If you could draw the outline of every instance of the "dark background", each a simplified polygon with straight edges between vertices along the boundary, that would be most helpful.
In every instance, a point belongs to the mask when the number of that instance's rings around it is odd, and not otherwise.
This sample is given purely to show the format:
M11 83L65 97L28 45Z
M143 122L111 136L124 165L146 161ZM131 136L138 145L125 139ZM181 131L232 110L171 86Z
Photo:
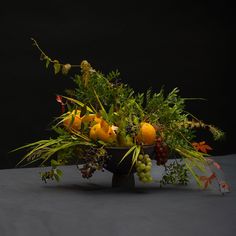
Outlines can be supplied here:
M164 85L167 93L175 87L179 87L181 97L205 97L207 101L192 101L187 103L187 109L203 121L216 125L226 132L225 140L217 143L207 136L207 141L214 147L212 155L220 155L236 153L235 138L235 117L234 113L235 91L233 84L235 77L233 57L234 53L235 10L229 1L161 1L141 1L141 3L134 1L60 1L38 1L9 3L0 9L1 35L0 39L1 71L1 121L0 168L12 168L19 159L23 153L7 154L10 150L30 142L49 137L51 133L48 126L54 117L60 114L59 104L55 100L55 95L63 93L64 89L71 85L71 81L61 76L53 76L52 70L47 70L40 60L38 51L33 47L29 37L34 37L51 58L78 65L85 58L97 69L105 73L118 68L122 76L123 82L130 84L137 91L141 92L151 87L157 92Z

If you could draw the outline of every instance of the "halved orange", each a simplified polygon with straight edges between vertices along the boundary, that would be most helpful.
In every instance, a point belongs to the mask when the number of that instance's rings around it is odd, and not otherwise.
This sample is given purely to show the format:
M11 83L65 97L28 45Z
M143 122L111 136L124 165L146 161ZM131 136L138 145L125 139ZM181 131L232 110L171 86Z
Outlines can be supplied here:
M108 143L112 143L116 141L116 134L110 125L108 128L103 126L102 123L98 123L94 125L93 125L90 130L89 137L94 140L101 140Z

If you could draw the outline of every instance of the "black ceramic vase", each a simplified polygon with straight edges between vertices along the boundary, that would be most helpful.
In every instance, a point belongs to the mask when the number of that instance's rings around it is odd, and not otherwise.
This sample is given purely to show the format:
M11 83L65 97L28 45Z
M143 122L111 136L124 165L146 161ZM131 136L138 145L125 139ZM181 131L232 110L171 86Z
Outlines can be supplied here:
M130 148L131 147L106 147L107 152L109 156L109 160L105 163L104 168L109 171L113 173L112 182L112 187L129 188L134 188L135 186L134 174L136 171L134 165L132 168L132 159L133 151L120 162L121 160ZM144 145L142 150L144 154L149 154L149 155L151 159L155 159L156 157L155 145L146 145L145 147Z

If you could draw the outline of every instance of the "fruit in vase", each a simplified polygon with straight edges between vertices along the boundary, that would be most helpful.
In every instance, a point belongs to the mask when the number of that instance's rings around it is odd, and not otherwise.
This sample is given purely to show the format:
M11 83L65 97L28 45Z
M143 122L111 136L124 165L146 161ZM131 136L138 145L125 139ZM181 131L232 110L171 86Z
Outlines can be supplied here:
M168 147L164 142L161 137L158 137L157 140L156 145L157 161L157 165L163 165L167 162L169 154Z
M133 143L133 138L129 135L122 132L119 132L117 135L117 139L119 146L123 146L128 147L133 146L134 142Z
M82 118L82 123L87 123L96 124L101 122L102 120L103 119L96 114L87 114L89 115L84 115Z
M112 143L116 142L116 134L113 129L112 126L108 125L103 119L101 122L96 124L92 126L89 133L89 137L94 140L100 140L108 143Z
M81 123L82 121L80 115L81 111L79 110L73 110L72 112L68 112L66 117L64 119L63 123L65 127L69 130L74 131L79 131L81 128Z
M141 143L145 145L153 145L156 140L156 131L154 127L154 126L149 123L145 122L141 122L140 125L140 129L136 138L138 143Z
M135 167L136 167L137 174L139 178L140 181L144 183L152 182L152 177L150 173L152 165L152 163L151 159L148 154L139 154Z

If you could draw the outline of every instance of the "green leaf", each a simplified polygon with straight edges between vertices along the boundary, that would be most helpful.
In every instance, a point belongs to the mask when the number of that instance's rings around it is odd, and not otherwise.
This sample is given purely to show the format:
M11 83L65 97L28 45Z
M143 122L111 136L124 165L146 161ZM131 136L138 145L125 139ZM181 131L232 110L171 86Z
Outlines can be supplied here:
M75 99L69 97L63 96L62 97L80 106L81 107L85 106L85 104ZM89 112L93 112L93 111L90 107L86 106L86 108Z
M60 181L60 177L56 174L54 174L54 176L57 182L59 182Z
M106 146L107 144L107 143L101 140L99 140L96 142L102 145L102 146Z
M131 152L135 150L137 146L135 145L131 147L122 158L119 163L120 164Z
M61 69L61 65L57 62L55 63L54 64L54 72L55 74L59 73Z
M186 166L192 175L195 179L199 187L203 188L203 186L200 180L199 179L198 175L194 172L190 165L188 164L186 160L185 161Z
M54 169L55 168L60 165L56 160L52 159L51 161L51 165Z
M95 144L91 143L90 144L91 139L85 135L81 133L71 130L72 133L82 139L86 141L84 145L91 145L91 146Z
M80 117L83 117L87 112L87 107L88 106L84 105L81 110Z
M47 57L45 58L46 62L46 68L48 68L50 63L50 59Z
M137 161L138 157L140 153L141 147L139 146L134 146L136 147L133 153L132 159L132 163L131 167L129 171L129 175L134 165Z
M102 111L106 113L106 111L101 102L98 95L97 94L94 88L94 93L97 100L102 110Z
M28 158L35 153L37 153L39 151L44 149L45 148L49 148L50 151L50 146L51 146L58 143L59 141L60 143L60 139L59 138L54 140L52 139L46 140L42 140L26 145L12 151L16 151L24 148L30 147L34 147L31 151L26 154L17 164L16 166L18 166L24 161L28 159L26 158Z
M57 169L56 172L59 177L61 177L63 174L63 172L59 169Z
M75 114L73 112L71 115L71 119L69 125L70 128L73 124L75 119Z

